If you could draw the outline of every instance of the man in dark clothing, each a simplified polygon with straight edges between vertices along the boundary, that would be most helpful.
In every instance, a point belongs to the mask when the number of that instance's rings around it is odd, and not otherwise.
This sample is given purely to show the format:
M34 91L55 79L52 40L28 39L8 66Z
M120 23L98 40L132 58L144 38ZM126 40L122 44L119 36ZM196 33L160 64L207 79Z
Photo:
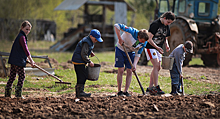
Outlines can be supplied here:
M84 87L87 77L87 73L85 65L88 63L89 66L94 67L94 63L89 59L89 55L91 55L91 57L95 56L95 55L92 51L94 47L94 43L99 42L103 42L100 32L96 29L92 29L94 30L91 30L89 35L83 38L77 45L72 57L72 62L74 65L75 70L77 77L77 83L75 87L76 95L76 97L90 97L91 95L91 93L85 93L84 91Z

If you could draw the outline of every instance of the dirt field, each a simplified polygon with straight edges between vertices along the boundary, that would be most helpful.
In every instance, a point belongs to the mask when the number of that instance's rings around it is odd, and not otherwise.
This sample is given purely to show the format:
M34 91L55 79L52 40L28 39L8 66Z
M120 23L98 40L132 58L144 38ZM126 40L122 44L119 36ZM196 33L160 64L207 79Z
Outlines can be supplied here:
M220 92L210 92L210 94L197 96L193 95L181 96L172 96L168 97L164 96L144 96L133 92L131 97L118 97L113 93L92 94L92 97L88 98L84 98L76 99L74 95L69 94L63 95L48 96L40 97L35 96L40 94L32 94L37 98L30 98L34 96L28 96L24 100L13 98L5 98L1 94L0 101L0 119L29 118L54 118L77 118L75 119L81 118L90 119L95 118L99 119L103 118L107 119L116 118L123 118L127 119L140 118L202 118L220 118ZM220 69L207 68L199 66L195 66L191 67L183 67L184 77L190 80L194 80L195 77L199 81L214 83L220 84ZM146 72L150 73L153 67L147 66L138 66L137 71L139 75L142 72L146 73ZM69 63L64 63L58 64L55 65L62 65L63 69L72 67ZM169 76L169 71L161 69L160 75ZM111 67L110 65L106 65L106 63L102 63L102 70ZM24 91L29 91L34 89L24 89ZM37 92L43 92L47 90L40 90ZM200 77L205 75L206 79Z
M82 98L78 101L72 96L53 97L39 98L29 98L24 100L18 99L12 99L0 98L0 106L1 112L0 119L8 118L19 118L53 118L85 118L89 119L96 118L100 119L103 118L113 118L117 119L122 118L128 119L139 118L198 118L220 118L220 94L211 94L206 96L189 96L183 97L179 96L173 97L147 96L116 97L100 97Z

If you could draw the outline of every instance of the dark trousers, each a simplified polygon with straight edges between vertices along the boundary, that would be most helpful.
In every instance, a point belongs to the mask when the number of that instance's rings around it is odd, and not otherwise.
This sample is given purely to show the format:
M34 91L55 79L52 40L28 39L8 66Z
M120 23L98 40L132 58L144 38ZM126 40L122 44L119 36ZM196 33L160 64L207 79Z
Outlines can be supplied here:
M175 61L174 61L172 70L170 70L171 80L171 84L174 85L178 85L178 90L179 90L182 83L181 81L180 74L178 71Z
M86 68L85 65L75 65L74 63L74 68L76 73L77 79L77 84L85 84L86 80L88 77L88 73Z
M19 86L23 87L23 85L25 78L25 74L24 67L21 66L11 65L10 74L10 76L8 81L6 87L12 87L12 85L16 77L16 73L18 73L18 77L19 75L18 80L17 86Z

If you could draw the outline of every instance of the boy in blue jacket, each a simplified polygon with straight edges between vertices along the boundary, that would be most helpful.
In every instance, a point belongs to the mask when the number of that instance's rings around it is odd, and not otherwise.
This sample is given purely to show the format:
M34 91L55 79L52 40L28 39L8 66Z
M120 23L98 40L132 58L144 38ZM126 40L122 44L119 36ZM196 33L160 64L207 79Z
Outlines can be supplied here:
M136 66L141 54L147 43L148 37L148 31L145 29L140 30L140 31L132 27L127 27L126 25L122 24L115 24L114 27L115 27L115 31L117 35L118 39L115 50L115 67L118 67L117 81L118 87L118 91L117 95L120 96L124 96L122 95L128 96L132 96L128 93L128 89L130 85L132 77L132 71L134 71L136 70ZM126 75L126 82L124 91L121 90L122 84L122 79L124 70L124 66L125 64L127 74ZM132 70L132 66L131 66L124 50L122 44L124 44L128 53L133 64L134 68ZM120 35L120 30L124 31L122 35Z
M94 63L89 59L89 55L91 55L91 57L95 56L95 55L92 51L94 47L94 43L99 42L103 42L102 37L101 39L101 35L99 31L100 30L94 29L92 30L91 30L89 35L83 38L77 45L72 57L72 62L74 65L75 70L77 77L77 83L75 87L76 95L77 98L82 97L90 97L91 95L91 93L85 93L84 91L84 87L87 77L87 73L85 65L88 63L89 66L94 67Z

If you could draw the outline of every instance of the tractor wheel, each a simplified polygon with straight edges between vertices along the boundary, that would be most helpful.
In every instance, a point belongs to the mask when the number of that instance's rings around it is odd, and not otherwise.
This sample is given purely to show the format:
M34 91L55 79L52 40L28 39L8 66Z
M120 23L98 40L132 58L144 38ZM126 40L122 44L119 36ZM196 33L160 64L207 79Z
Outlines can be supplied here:
M220 64L219 60L220 62L220 53L218 54L202 54L201 57L202 61L203 59L203 64L208 67L219 67L220 66L219 62Z
M184 44L186 40L187 41L190 40L191 42L193 37L197 38L196 37L196 33L190 30L190 29L187 22L185 20L181 19L176 19L170 26L170 32L171 36L168 37L168 41L170 48L170 52L171 52L180 44ZM185 61L184 59L183 66L187 66L191 60L192 58L192 54L186 54ZM167 55L166 53L165 55Z

